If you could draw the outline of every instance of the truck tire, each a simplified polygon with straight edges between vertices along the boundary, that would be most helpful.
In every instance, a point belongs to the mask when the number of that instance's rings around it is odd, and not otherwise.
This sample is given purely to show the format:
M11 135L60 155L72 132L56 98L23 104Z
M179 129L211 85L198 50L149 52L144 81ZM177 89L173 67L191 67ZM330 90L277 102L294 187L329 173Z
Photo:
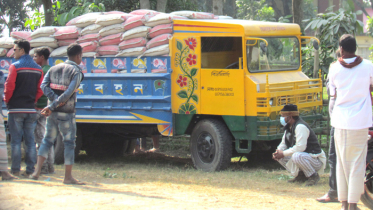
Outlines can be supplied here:
M63 139L60 133L59 132L54 146L55 160L54 159L55 164L63 164L64 162L64 146ZM81 147L82 147L82 138L83 140L81 129L78 128L77 131L76 141L75 144L76 144L75 149L75 158L79 155Z
M231 161L232 151L232 138L226 125L220 121L215 119L206 119L199 121L193 130L191 137L190 145L191 153L192 160L196 168L207 172L218 171L226 169L229 165Z

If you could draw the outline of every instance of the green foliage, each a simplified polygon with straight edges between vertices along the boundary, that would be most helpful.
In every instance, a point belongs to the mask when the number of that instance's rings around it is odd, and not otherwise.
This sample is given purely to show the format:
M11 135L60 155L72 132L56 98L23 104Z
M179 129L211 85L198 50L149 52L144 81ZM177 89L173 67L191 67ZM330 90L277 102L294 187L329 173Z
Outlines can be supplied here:
M54 7L55 21L55 25L64 25L70 20L80 15L92 12L115 11L121 11L129 13L134 10L140 9L140 5L139 0L83 0L59 0L60 6L59 8ZM167 0L166 12L170 12L180 10L196 10L197 6L194 0ZM156 8L156 0L150 0L151 6L154 11Z
M259 8L256 18L259 20L266 21L276 21L274 17L275 15L275 13L272 7L269 7L267 5L263 6L260 10Z
M27 27L28 27L32 30L34 30L36 28L42 27L45 23L45 17L44 13L38 12L39 11L33 13L33 15L29 18L27 18L26 17L24 26Z
M373 63L373 45L370 45L372 46L368 49L372 52L371 53L369 57L369 58Z
M57 21L58 25L64 25L70 20L81 15L93 12L103 12L105 11L105 7L103 3L98 3L98 5L94 4L96 3L89 2L85 0L77 0L78 4L77 5L72 7L68 12L65 12L61 14L57 15ZM63 3L61 1L61 7L64 7Z
M355 13L351 11L347 11L343 9L339 9L337 13L330 11L332 8L328 8L330 12L318 14L316 17L309 20L304 20L304 22L309 22L305 29L306 30L309 28L313 30L318 30L318 36L321 42L320 49L320 68L326 73L328 73L329 65L335 60L334 55L335 51L338 47L338 42L340 37L344 34L358 34L362 32L363 27L363 23L357 19L357 15L361 14L361 10Z
M236 1L237 9L237 19L256 20L271 21L275 21L275 12L272 7L270 7L266 4L266 0L238 0Z
M367 21L366 27L367 31L367 35L368 35L372 37L373 37L373 18L372 18L368 16L367 15L368 20ZM372 52L371 53L369 57L369 58L373 63L373 45L370 45L372 46L368 49Z
M281 16L278 21L278 22L283 23L288 23L292 22L290 18L292 18L292 15L288 15L284 17Z
M367 35L372 36L373 38L373 18L372 18L369 16L367 16L368 20L367 21L366 27L367 31Z
M23 4L27 1L25 0L1 0L0 3L0 33L6 26L8 27L10 32L14 29L20 29L18 30L24 29L24 20L27 16L26 9Z
M118 176L116 175L118 174L110 171L113 169L107 168L104 173L103 176L105 178L117 178Z
M306 19L310 19L315 17L318 12L317 13L317 8L314 4L314 0L303 0L303 7L302 5L303 11L303 18Z
M314 59L313 52L314 54L314 49L310 41L310 44L309 44L304 47L302 47L302 70L307 76L312 77L313 77L314 63Z

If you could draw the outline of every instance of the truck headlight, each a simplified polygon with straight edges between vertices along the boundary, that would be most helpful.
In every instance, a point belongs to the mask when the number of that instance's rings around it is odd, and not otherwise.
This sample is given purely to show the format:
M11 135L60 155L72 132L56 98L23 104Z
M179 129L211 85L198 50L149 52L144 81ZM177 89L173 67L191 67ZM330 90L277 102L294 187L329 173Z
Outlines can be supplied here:
M272 106L273 106L273 99L272 97L269 101L269 105Z

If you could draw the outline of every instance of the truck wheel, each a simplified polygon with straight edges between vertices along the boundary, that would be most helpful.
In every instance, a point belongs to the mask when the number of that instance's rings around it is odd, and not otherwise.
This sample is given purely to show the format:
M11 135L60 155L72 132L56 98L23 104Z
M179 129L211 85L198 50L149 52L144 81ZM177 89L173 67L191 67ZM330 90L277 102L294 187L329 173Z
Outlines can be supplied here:
M63 164L64 162L64 146L63 139L60 133L58 133L57 139L55 145L54 151L55 155L55 164ZM79 154L80 150L82 146L82 134L81 129L78 128L77 131L76 143L75 150L75 159Z
M221 121L213 119L206 119L199 122L195 127L192 133L190 146L191 152L191 156L195 167L202 170L207 172L218 171L222 170L228 167L231 161L232 151L232 138L227 127Z

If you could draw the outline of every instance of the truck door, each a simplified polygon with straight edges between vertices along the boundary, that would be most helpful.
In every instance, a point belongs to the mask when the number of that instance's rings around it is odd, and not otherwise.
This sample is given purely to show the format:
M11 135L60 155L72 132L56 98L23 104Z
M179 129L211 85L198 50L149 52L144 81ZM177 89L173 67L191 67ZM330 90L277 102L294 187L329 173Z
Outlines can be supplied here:
M243 52L242 47L242 37L201 37L201 114L221 115L240 116L245 116L244 105L244 70L240 64Z

